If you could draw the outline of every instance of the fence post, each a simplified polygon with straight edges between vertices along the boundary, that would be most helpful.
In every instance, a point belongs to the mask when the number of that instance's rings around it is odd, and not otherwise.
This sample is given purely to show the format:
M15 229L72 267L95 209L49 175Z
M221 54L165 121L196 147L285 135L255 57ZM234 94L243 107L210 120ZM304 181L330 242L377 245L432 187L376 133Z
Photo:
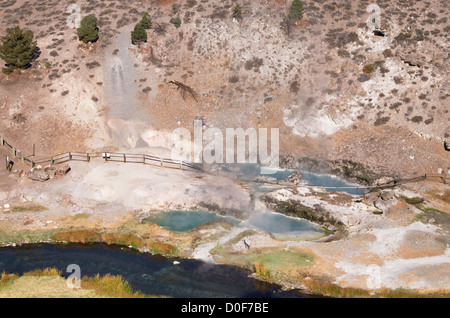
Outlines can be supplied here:
M33 152L32 156L35 156L35 144L33 144Z
M89 163L90 162L90 158L89 153L85 154L87 155L87 162Z
M145 155L143 155L143 164L145 164Z
M182 164L183 163L181 159L180 162L180 170L182 170L183 169Z
M161 157L160 161L161 159L161 168L163 168L163 159Z
M126 163L126 154L123 154L124 163Z
M72 155L70 151L69 153L69 161L73 160L72 159Z

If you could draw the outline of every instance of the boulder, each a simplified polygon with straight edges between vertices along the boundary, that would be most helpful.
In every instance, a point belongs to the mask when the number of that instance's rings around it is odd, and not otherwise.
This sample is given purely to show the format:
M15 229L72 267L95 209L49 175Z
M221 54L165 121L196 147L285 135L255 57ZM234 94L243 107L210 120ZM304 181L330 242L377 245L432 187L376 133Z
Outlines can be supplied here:
M390 191L383 191L380 196L383 201L387 201L391 200L395 198L394 193Z
M49 180L50 178L49 174L43 170L39 170L35 169L31 171L30 170L27 174L27 177L32 180L37 181L43 182Z
M388 184L390 184L394 183L395 179L395 178L389 176L385 176L376 180L374 183L375 186L380 186Z
M52 178L56 175L56 171L57 171L56 167L52 166L48 166L44 168L44 171L49 174L50 178Z
M56 171L56 175L61 176L63 176L67 174L71 169L69 165L67 164L62 165L64 166L59 167Z
M302 175L300 171L296 171L288 177L287 180L288 181L296 185L305 185L307 184L306 180L304 180Z

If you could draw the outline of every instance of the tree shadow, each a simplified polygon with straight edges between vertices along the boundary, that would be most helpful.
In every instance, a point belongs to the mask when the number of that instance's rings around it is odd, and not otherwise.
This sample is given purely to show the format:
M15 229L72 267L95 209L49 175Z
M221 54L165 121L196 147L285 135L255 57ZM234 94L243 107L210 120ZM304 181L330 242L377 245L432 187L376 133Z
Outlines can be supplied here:
M40 57L41 53L41 51L39 47L37 45L36 47L32 53L30 57L29 63L26 65L22 67L19 68L22 69L24 69L23 70L31 68L33 65L32 63Z

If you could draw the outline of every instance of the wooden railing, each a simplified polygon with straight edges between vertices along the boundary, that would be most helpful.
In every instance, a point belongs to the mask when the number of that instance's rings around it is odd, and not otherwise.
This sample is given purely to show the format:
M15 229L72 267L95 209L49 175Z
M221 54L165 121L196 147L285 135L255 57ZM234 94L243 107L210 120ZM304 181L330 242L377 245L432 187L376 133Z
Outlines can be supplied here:
M121 153L99 152L88 153L74 152L66 152L43 158L36 159L32 159L26 156L9 143L2 137L0 135L0 146L5 147L12 157L20 160L24 163L28 164L32 167L39 165L43 166L64 163L70 161L79 161L90 162L91 159L96 158L101 158L107 161L129 163L136 163L174 169L186 170L203 171L200 165L189 162L144 154L131 154ZM7 169L8 167L8 161L7 163Z

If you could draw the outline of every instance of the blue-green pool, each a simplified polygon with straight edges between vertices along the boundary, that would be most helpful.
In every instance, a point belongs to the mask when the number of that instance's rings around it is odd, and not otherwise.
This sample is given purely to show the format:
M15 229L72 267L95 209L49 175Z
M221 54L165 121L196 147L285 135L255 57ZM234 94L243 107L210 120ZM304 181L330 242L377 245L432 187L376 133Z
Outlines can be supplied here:
M253 227L257 229L269 232L281 238L316 238L321 236L325 233L322 228L304 219L289 217L282 214L270 212L271 213L255 213L245 222L246 226Z
M143 221L157 224L164 228L174 232L187 232L195 228L200 225L213 221L220 220L224 220L237 227L247 227L252 229L256 229L269 232L280 236L294 238L311 238L323 235L323 230L318 226L304 219L289 217L282 214L270 212L262 213L253 213L248 220L242 221L232 217L226 217L203 211L169 211L165 212L161 212Z
M187 232L197 227L197 226L205 224L212 221L224 220L228 222L233 225L236 225L240 223L240 221L234 218L221 216L213 213L202 211L196 210L191 211L172 211L162 212L158 213L151 217L145 219L144 222L154 223L168 230L175 232Z
M348 193L354 195L362 195L366 193L367 189L363 188L357 184L350 183L344 180L338 178L332 175L326 174L317 174L305 171L301 171L303 177L307 182L309 186L314 186L323 187L327 191L339 191Z

